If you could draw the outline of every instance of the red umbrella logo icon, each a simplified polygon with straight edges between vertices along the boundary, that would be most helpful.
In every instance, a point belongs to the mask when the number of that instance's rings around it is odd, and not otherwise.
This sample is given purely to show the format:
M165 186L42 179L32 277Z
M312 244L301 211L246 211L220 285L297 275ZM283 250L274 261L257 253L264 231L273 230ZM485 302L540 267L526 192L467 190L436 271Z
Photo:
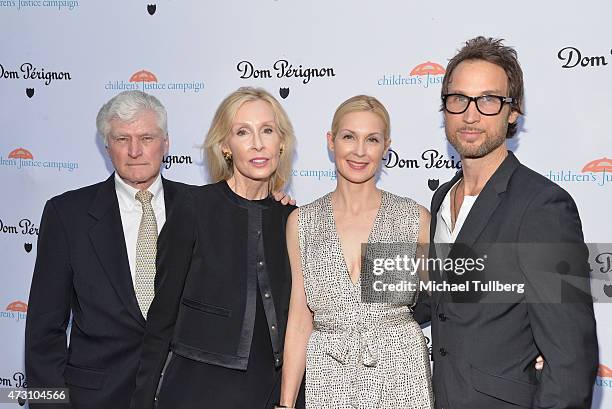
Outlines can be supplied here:
M17 159L17 158L22 159L33 159L33 155L26 149L21 147L16 149L15 149L9 153L8 157L10 158Z
M15 301L11 303L6 307L6 311L8 311L27 312L28 306L27 304L21 301Z
M445 68L439 64L429 61L428 61L415 66L410 73L411 76L416 75L422 76L427 75L441 75L445 73Z
M157 78L156 77L152 72L144 70L140 70L132 75L129 80L129 82L158 82Z
M596 375L602 378L612 378L612 369L602 364L600 364L598 370L598 374Z
M604 158L594 160L588 163L583 167L582 172L608 172L612 173L612 159L604 157Z

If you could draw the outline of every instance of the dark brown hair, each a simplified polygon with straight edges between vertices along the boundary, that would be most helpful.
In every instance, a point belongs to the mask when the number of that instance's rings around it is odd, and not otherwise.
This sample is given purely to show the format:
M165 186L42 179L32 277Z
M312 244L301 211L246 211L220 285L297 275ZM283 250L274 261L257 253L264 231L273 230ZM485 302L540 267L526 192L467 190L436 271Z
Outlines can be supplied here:
M522 115L523 113L524 86L523 81L523 73L517 58L517 53L513 48L502 44L503 39L486 38L481 36L468 40L455 56L449 61L443 81L442 86L442 96L448 92L448 86L454 69L462 62L468 60L483 60L501 67L505 72L508 78L508 96L514 100L511 104L511 110L515 111ZM510 138L516 134L518 124L516 122L512 124L508 124L508 131L506 137Z

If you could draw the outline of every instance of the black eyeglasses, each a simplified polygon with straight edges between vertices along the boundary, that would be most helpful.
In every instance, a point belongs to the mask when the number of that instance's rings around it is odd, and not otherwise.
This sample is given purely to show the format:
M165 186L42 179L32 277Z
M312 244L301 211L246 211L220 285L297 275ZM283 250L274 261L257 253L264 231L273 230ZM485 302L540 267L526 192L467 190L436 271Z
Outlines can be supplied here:
M514 98L495 95L484 95L476 97L472 97L461 94L446 94L441 96L446 111L452 114L463 114L468 108L470 103L474 101L477 109L482 115L493 116L500 113L505 103L510 103L515 102Z

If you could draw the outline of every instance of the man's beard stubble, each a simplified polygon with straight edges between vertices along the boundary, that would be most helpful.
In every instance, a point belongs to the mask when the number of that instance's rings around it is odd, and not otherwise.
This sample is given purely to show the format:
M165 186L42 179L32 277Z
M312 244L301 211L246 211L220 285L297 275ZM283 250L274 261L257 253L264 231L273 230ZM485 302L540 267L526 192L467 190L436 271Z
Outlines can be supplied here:
M460 143L456 135L447 135L447 139L461 157L461 158L472 159L476 159L484 157L498 148L504 143L506 138L500 134L494 137L488 136L486 138L479 146L466 146ZM462 130L474 130L474 128L461 128L458 132Z

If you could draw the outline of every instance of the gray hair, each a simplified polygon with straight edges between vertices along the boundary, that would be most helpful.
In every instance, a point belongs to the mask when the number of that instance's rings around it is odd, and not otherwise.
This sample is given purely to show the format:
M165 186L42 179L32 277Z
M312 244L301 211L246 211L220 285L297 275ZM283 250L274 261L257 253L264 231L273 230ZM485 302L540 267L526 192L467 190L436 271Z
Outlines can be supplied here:
M130 90L119 93L102 106L98 113L96 120L97 130L103 139L105 146L108 146L108 138L110 130L110 123L113 119L117 119L127 122L134 120L137 115L148 110L156 113L158 121L158 126L165 136L168 136L167 121L167 113L165 108L161 102L154 96L138 90Z

